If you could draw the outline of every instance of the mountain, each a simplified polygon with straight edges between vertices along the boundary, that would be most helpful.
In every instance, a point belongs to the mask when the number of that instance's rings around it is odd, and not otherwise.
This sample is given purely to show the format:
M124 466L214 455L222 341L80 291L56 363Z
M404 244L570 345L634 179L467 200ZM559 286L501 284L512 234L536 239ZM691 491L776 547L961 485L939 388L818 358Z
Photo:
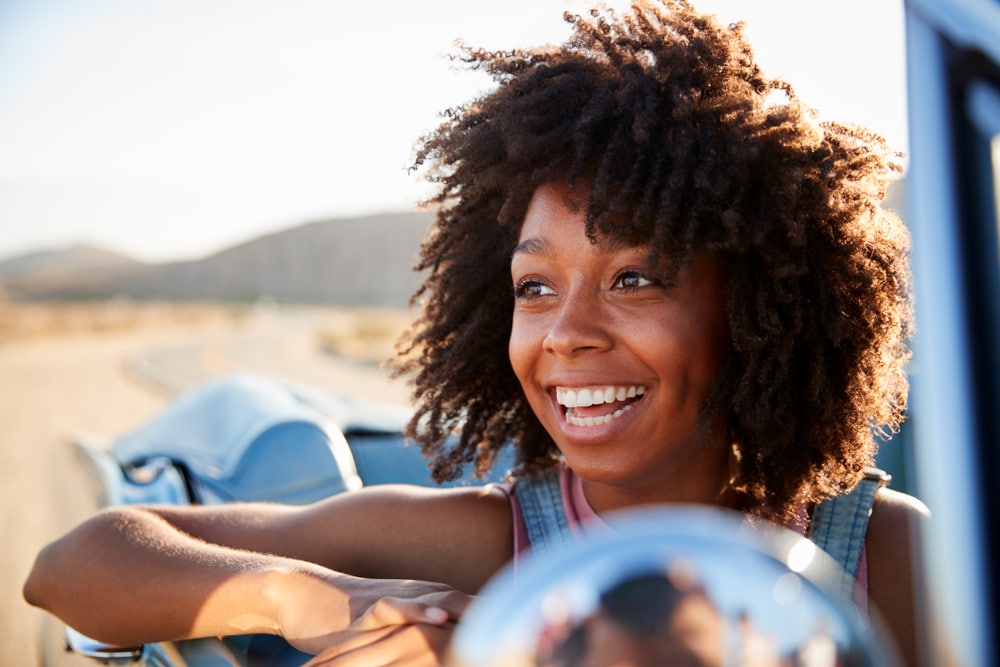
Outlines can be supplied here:
M411 269L433 216L431 212L409 212L314 222L247 241L200 260L149 265L97 247L81 246L36 253L0 261L0 295L19 300L96 299L123 297L140 299L253 301L264 297L287 303L405 307L421 278ZM905 216L905 182L896 183L890 188L887 205Z
M202 259L159 264L146 264L88 246L22 256L0 262L0 280L8 297L24 300L97 299L115 297L179 300L254 300L268 297L284 303L295 303L405 307L420 278L412 270L421 242L433 216L429 212L389 214L315 222L253 239Z
M100 247L84 244L79 244L64 248L36 251L0 261L0 279L4 280L30 278L38 279L44 276L56 276L78 272L99 271L135 266L142 263L123 255Z

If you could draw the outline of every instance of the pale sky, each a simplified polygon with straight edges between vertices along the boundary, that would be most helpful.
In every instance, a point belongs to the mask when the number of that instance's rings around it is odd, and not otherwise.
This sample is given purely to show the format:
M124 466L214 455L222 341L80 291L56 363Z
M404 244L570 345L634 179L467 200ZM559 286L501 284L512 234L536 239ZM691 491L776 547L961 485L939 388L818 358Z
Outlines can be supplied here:
M421 181L407 171L416 138L439 123L439 111L467 100L487 83L484 76L457 69L444 58L456 38L494 49L561 41L568 31L560 16L566 7L580 12L590 4L577 0L356 0L5 0L0 3L0 257L83 242L101 245L151 262L199 257L267 232L340 216L412 209L423 193ZM696 0L696 5L728 22L743 19L763 70L791 81L800 97L826 117L869 125L902 150L906 143L902 0Z

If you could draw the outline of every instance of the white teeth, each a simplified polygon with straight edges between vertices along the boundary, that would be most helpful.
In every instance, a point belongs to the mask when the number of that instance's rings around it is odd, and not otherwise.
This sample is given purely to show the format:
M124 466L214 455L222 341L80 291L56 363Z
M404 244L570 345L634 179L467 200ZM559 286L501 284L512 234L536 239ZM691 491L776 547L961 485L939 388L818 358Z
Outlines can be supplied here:
M567 408L580 407L585 407L623 401L644 395L646 388L639 386L609 386L605 387L572 389L557 386L556 393L556 399L559 404Z
M558 403L563 406L570 408L577 406L577 391L566 389L559 387L556 391L557 404Z
M566 419L569 424L580 427L591 427L603 425L608 423L619 417L632 409L632 404L626 404L612 413L607 415L595 417L578 417L571 413L567 413Z

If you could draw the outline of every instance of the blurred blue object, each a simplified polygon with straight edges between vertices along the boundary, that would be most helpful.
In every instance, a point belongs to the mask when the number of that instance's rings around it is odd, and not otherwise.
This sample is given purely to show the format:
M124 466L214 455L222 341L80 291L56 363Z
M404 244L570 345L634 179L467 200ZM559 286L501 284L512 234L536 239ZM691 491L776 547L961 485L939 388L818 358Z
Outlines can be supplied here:
M908 219L912 229L917 322L915 361L919 369L919 382L914 389L915 490L934 513L922 546L930 575L925 583L929 613L924 636L943 640L945 656L928 647L926 664L996 665L999 657L996 643L998 578L996 564L1000 559L1000 497L992 490L1000 473L1000 348L1000 244L998 240L998 170L1000 152L1000 4L994 0L906 0L908 95L911 159L908 178Z

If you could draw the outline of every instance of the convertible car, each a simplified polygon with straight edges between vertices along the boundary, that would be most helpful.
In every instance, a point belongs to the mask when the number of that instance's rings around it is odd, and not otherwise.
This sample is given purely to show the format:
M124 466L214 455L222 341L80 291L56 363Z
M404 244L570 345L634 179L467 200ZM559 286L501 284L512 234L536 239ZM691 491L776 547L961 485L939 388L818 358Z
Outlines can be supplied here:
M921 583L925 665L1000 665L996 634L1000 570L1000 495L992 490L1000 474L1000 246L998 235L1000 172L1000 3L996 0L906 0L910 142L906 217L912 229L918 328L915 350L912 442L901 465L914 474L909 486L935 514L921 549L930 575ZM82 444L81 449L96 471L109 504L140 502L225 502L243 499L306 502L363 485L390 482L429 483L419 452L398 435L407 411L363 403L263 377L238 376L217 381L179 400L147 426L114 442L110 451ZM151 665L300 664L307 658L272 637L235 637L124 649L102 646L68 629L66 636L72 650L105 662L145 662ZM509 607L470 613L469 629L455 638L459 646L483 646L493 637L511 637L496 624L535 617L523 605L551 605L553 598L532 590L530 575L522 595L501 591L496 604ZM633 540L625 549L621 543L600 545L587 552L597 558L614 553L613 563L641 562L642 541ZM581 557L538 566L566 572L565 582L579 581L587 566ZM774 558L796 573L792 556L795 544ZM804 589L810 578L776 578ZM850 623L837 637L851 647ZM872 655L846 664L880 664ZM681 533L696 542L689 525Z

